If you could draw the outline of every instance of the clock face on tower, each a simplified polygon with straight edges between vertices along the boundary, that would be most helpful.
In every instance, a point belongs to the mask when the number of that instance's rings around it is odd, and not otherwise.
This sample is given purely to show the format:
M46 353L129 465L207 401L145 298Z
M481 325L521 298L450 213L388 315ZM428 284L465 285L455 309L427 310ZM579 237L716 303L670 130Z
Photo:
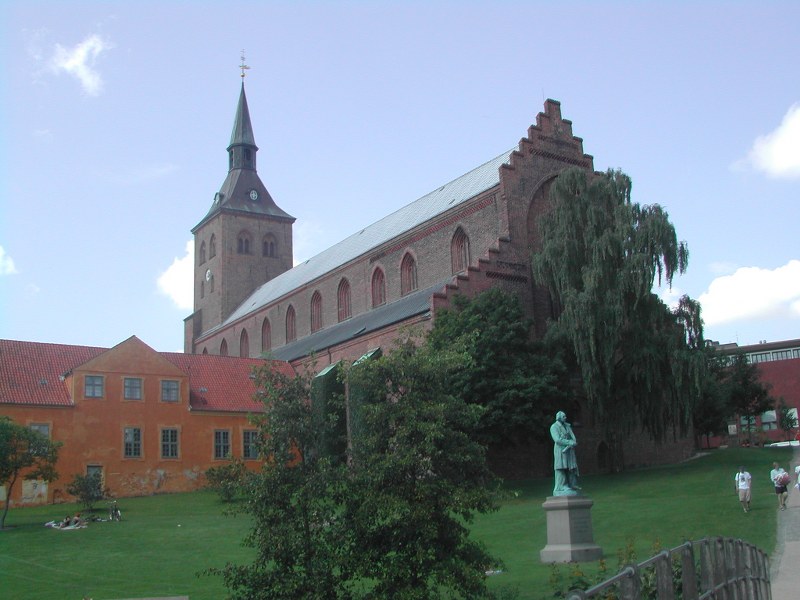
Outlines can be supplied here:
M250 199L253 201L259 200L258 199L259 196L257 190L253 189L252 189L249 194Z
M212 273L210 269L206 271L205 275L206 281L210 282L212 278Z

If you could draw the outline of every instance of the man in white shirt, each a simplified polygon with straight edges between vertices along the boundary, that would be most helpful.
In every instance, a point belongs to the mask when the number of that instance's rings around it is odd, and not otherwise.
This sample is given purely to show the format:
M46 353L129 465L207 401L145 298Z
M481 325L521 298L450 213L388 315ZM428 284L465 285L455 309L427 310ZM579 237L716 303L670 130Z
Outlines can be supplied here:
M740 466L739 471L735 476L735 486L738 493L739 500L745 513L749 512L750 508L751 492L751 477L750 473L746 471L744 466Z

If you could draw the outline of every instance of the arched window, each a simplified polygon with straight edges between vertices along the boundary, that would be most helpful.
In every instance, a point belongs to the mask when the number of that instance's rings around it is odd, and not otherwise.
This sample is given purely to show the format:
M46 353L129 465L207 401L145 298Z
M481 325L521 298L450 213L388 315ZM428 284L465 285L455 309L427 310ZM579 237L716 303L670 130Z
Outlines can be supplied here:
M224 338L220 344L220 348L219 355L222 356L228 356L228 347L227 342Z
M204 298L205 292L205 281L201 281L200 284L200 295L201 299Z
M207 347L204 347L202 353L203 355L207 355L208 354L208 350Z
M286 317L286 342L288 343L296 340L296 319L294 307L290 305L287 310Z
M249 358L249 338L246 330L243 329L240 336L240 341L239 356L245 358Z
M470 263L469 240L462 228L458 227L451 241L451 257L452 273L455 274L466 270Z
M378 268L373 271L371 288L372 294L372 304L373 308L385 304L386 300L385 278L382 268Z
M315 332L322 328L322 297L319 291L315 291L311 299L311 333Z
M209 248L209 258L211 258L215 257L216 253L216 241L215 234L212 234L210 239Z
M268 352L271 348L271 326L268 318L265 318L262 323L261 332L261 348L262 352Z
M351 317L351 295L349 282L343 278L340 282L337 295L338 305L338 321L341 322Z
M277 257L277 246L276 241L274 236L270 234L264 237L262 243L262 257Z
M206 246L205 241L203 241L200 246L199 255L199 264L203 264L206 260Z
M401 263L401 295L405 295L417 289L417 274L416 263L413 257L410 253L406 253Z
M246 255L251 254L251 242L250 235L247 231L243 231L239 233L237 241L237 253Z

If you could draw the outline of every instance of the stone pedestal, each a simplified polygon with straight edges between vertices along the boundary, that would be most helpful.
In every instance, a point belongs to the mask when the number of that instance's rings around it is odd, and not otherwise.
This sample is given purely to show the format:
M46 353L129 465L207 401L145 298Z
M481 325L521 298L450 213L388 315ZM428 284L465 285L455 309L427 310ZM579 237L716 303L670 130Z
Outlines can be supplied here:
M547 516L547 544L540 552L540 560L545 563L570 562L586 562L600 559L603 555L602 549L594 543L591 516L592 500L584 496L551 496L542 504Z

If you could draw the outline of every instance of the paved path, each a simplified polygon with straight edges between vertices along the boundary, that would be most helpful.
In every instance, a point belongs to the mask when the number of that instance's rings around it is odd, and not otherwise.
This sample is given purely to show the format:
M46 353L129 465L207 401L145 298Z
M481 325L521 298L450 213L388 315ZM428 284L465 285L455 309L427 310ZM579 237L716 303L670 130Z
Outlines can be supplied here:
M777 538L776 549L771 559L772 600L797 600L800 596L800 492L795 488L794 467L800 463L800 449L795 448L791 465L791 469L787 469L792 475L792 483L787 504L787 510L778 512L777 527ZM776 505L778 499L773 499Z

